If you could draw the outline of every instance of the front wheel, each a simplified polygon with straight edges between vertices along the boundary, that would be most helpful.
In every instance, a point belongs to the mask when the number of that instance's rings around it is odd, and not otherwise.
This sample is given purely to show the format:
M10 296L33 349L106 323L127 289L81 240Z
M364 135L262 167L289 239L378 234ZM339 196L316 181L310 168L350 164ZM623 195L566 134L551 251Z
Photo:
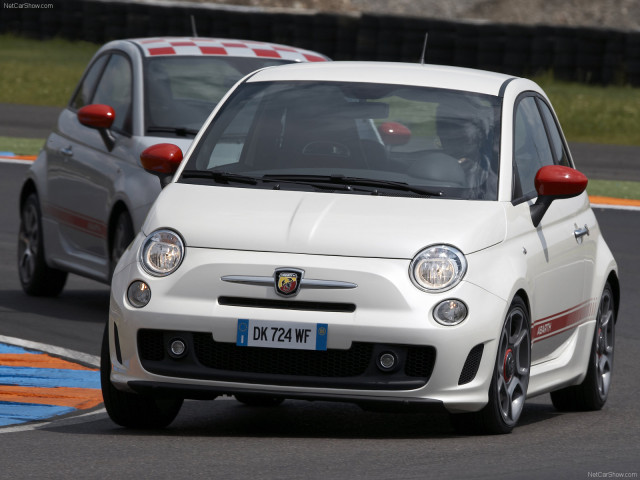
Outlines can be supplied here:
M610 388L614 355L615 319L616 310L615 305L615 299L611 285L607 283L603 291L598 310L587 375L580 385L568 387L551 393L551 399L555 408L561 411L585 411L600 410L606 402Z
M498 351L493 374L489 390L489 402L480 412L452 415L452 422L457 431L487 434L501 434L510 433L516 425L523 411L530 375L531 354L530 323L528 311L524 302L520 297L516 297L513 301L506 316L500 336Z
M105 407L110 418L117 424L128 428L150 429L166 427L175 419L183 403L183 398L160 398L146 395L142 395L121 391L115 388L110 380L111 364L109 349L109 333L107 324L104 332L101 351L100 375L103 398Z

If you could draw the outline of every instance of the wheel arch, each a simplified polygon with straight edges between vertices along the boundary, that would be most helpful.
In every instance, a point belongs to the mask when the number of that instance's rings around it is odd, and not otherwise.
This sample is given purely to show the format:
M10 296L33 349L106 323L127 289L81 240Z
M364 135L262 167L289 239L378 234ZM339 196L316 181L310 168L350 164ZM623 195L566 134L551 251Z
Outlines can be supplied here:
M611 287L614 296L615 304L614 302L615 314L615 321L617 324L618 317L618 313L620 302L620 285L618 276L615 271L611 271L607 277L607 281Z
M108 232L107 236L108 246L107 244L109 257L111 259L111 255L113 246L115 230L116 222L119 216L122 212L126 212L131 216L130 210L126 204L123 200L118 200L114 205L111 212L108 223Z
M27 179L23 185L20 192L19 201L19 206L20 210L21 210L28 196L34 193L38 196L38 191L34 179Z
M531 306L529 296L525 289L521 288L517 290L513 297L515 299L516 297L520 297L523 301L525 304L529 318L530 323L529 327L531 327Z

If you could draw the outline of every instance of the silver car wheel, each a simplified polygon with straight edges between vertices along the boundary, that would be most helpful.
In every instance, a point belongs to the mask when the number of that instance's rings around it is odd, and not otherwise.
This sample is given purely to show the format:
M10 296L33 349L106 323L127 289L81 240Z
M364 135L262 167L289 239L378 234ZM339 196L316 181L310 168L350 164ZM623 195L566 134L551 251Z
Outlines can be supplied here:
M523 410L530 373L530 337L528 324L525 313L519 306L509 311L501 333L498 358L496 365L496 376L498 400L500 412L505 423L510 426L515 426Z
M614 301L612 293L610 289L605 289L603 293L599 307L596 328L596 343L595 350L596 376L598 392L602 400L607 398L611 382L611 377L613 368L614 336L615 331L614 324L615 320Z
M38 211L33 203L27 203L22 211L22 221L20 225L18 251L19 262L18 263L20 276L25 283L31 282L35 273L37 262L39 239L40 232L39 227Z

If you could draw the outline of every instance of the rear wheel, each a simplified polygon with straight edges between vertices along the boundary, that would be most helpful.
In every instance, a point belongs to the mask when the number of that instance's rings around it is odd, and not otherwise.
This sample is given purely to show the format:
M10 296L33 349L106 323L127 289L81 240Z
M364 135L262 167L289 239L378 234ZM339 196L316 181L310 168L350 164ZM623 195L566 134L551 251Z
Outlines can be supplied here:
M490 387L488 404L478 412L453 415L452 422L456 430L466 433L497 434L510 433L516 425L523 410L529 381L531 356L530 323L528 311L524 302L520 297L516 297L513 301L507 314L500 336L497 356Z
M163 428L170 424L176 417L183 403L183 398L163 398L126 392L116 389L110 381L111 363L109 349L109 333L107 324L104 332L102 344L100 372L102 392L106 410L110 417L115 423L124 427L146 429Z
M35 193L31 193L24 202L20 212L21 220L19 230L17 254L19 278L24 292L34 296L56 296L63 290L67 277L67 272L51 268L47 265L45 261L41 214L38 197Z
M615 329L615 298L611 286L607 283L603 291L599 306L587 373L586 377L580 385L568 387L551 393L551 399L554 406L561 411L581 411L598 410L602 408L606 402L610 387L613 366Z

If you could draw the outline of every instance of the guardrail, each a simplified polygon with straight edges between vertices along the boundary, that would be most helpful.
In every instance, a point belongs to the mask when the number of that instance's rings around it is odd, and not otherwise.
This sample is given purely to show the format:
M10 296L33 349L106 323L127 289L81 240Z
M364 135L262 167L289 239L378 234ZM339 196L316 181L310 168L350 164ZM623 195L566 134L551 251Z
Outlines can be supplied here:
M581 28L459 22L419 18L365 14L359 15L336 15L321 13L285 13L244 8L214 8L191 3L185 6L81 0L44 0L51 8L22 8L20 2L3 2L0 33L13 33L40 38L58 37L102 43L110 39L153 36L192 35L190 16L195 17L198 35L250 39L289 44L319 51L337 60L419 61L425 33L430 33L426 62L484 69L523 76L552 71L556 78L587 83L640 85L640 32L598 28Z

